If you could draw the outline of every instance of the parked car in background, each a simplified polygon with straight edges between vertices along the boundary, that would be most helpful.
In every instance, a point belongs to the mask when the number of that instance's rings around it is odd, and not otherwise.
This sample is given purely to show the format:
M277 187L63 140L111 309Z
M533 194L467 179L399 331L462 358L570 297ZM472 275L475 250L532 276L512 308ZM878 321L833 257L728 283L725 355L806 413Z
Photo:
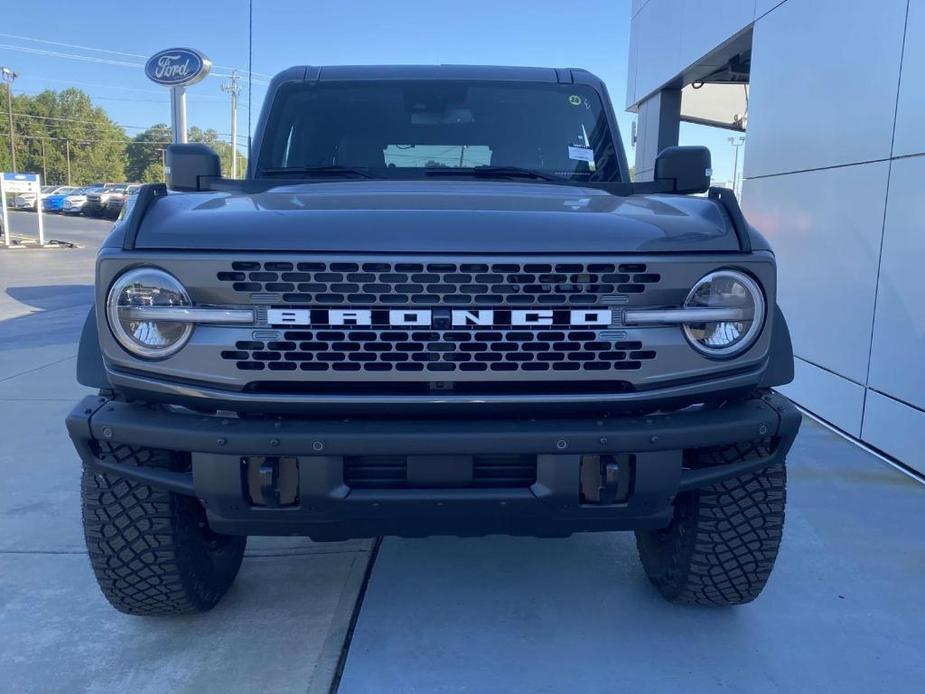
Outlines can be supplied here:
M140 184L126 185L124 191L118 189L109 195L104 208L102 216L109 219L114 219L118 218L129 196L136 192L140 188Z
M51 185L42 187L39 194L33 193L21 193L15 197L13 206L15 209L37 211L37 204L39 199L43 200L48 196L66 188L66 186L59 186Z
M82 213L87 201L87 196L92 193L102 190L104 184L96 184L81 188L64 198L61 210L62 214L77 215Z
M115 196L122 196L124 203L124 196L129 185L125 183L107 183L99 190L87 194L87 200L82 212L85 216L98 217L102 217L107 216L107 206L111 198Z
M75 186L66 186L60 188L54 192L43 198L42 203L43 211L50 213L59 213L63 205L64 199L69 195L78 191L80 189Z

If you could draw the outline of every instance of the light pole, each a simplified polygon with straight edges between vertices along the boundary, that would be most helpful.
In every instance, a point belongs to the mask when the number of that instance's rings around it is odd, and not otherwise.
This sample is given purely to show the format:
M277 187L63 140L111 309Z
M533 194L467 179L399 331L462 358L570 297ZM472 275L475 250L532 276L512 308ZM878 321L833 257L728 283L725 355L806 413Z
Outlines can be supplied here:
M735 149L733 180L733 191L738 197L739 193L737 187L739 150L745 143L745 136L739 136L738 138L729 136L728 141Z
M12 83L18 77L18 73L7 67L0 67L0 77L7 84L8 107L8 111L10 135L10 143L11 163L12 171L16 171L15 145L14 141L13 122L12 99Z
M231 143L232 171L231 175L232 179L237 179L237 159L236 150L237 128L237 98L241 89L239 85L239 78L236 70L232 72L229 80L221 84L221 90L231 94Z

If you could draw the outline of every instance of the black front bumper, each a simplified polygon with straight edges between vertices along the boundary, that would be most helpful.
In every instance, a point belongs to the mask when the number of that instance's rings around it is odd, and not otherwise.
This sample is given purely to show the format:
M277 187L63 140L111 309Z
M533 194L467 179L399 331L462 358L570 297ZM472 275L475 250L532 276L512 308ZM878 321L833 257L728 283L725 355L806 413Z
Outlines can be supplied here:
M664 527L670 520L674 495L784 461L802 418L785 397L767 391L749 399L719 407L691 408L681 412L634 417L537 419L267 419L208 416L87 396L67 418L68 431L85 465L96 471L110 473L200 498L206 509L210 524L218 532L258 535L300 534L323 540L384 535L420 536L438 534L475 535L498 533L557 536L579 531L610 530ZM416 470L431 461L455 480L454 461L471 466L472 458L515 454L535 462L535 482L512 488L431 483L425 487L353 488L345 478L345 461L388 456L416 461ZM246 461L255 456L297 460L297 501L280 507L256 505L248 495ZM617 455L632 471L618 502L590 503L582 495L582 466ZM166 449L189 454L189 468L173 472L128 464L110 453L122 446ZM763 453L744 455L706 467L690 465L693 452L734 447Z

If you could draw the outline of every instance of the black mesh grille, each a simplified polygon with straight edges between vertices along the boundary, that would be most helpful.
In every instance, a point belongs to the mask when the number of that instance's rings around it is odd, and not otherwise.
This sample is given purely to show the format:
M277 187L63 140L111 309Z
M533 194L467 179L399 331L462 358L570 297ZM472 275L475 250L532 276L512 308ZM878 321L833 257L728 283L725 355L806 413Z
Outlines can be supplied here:
M216 273L219 281L242 293L273 294L282 303L327 306L514 306L595 305L609 302L604 299L610 295L642 294L647 287L660 282L660 274L648 272L645 264L575 263L505 263L279 262L235 261L229 270Z
M344 460L344 481L351 488L360 489L441 488L439 483L424 484L409 482L407 471L407 459L403 456L346 456ZM528 455L486 455L472 457L472 479L462 486L470 488L527 488L536 482L536 457Z
M638 370L643 362L655 358L656 351L645 349L639 341L613 341L602 339L594 330L502 330L481 328L469 330L375 330L356 326L336 329L283 331L281 341L238 341L233 349L221 351L221 358L235 362L238 369L247 371L382 372L509 372Z

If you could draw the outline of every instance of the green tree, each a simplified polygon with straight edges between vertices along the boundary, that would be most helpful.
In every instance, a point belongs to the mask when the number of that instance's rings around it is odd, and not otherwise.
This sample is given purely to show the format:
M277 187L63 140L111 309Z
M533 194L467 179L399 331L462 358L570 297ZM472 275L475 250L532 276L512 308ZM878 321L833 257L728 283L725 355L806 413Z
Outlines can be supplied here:
M164 123L158 123L136 135L126 149L126 176L129 181L150 182L164 182L163 159L163 151L172 141L172 129Z
M230 177L232 169L231 156L232 149L230 143L220 139L219 134L213 129L203 130L196 126L189 128L188 137L189 141L205 144L212 148L220 156L222 176ZM238 152L238 173L239 177L243 177L247 164L247 159Z
M112 121L102 108L94 107L88 95L77 89L71 88L59 92L48 90L34 96L20 94L13 97L13 104L17 167L20 171L43 173L46 181L53 184L81 184L98 181L118 181L124 178L124 151L127 138L122 128ZM7 170L11 167L9 152L9 128L6 119L0 119L0 169Z

